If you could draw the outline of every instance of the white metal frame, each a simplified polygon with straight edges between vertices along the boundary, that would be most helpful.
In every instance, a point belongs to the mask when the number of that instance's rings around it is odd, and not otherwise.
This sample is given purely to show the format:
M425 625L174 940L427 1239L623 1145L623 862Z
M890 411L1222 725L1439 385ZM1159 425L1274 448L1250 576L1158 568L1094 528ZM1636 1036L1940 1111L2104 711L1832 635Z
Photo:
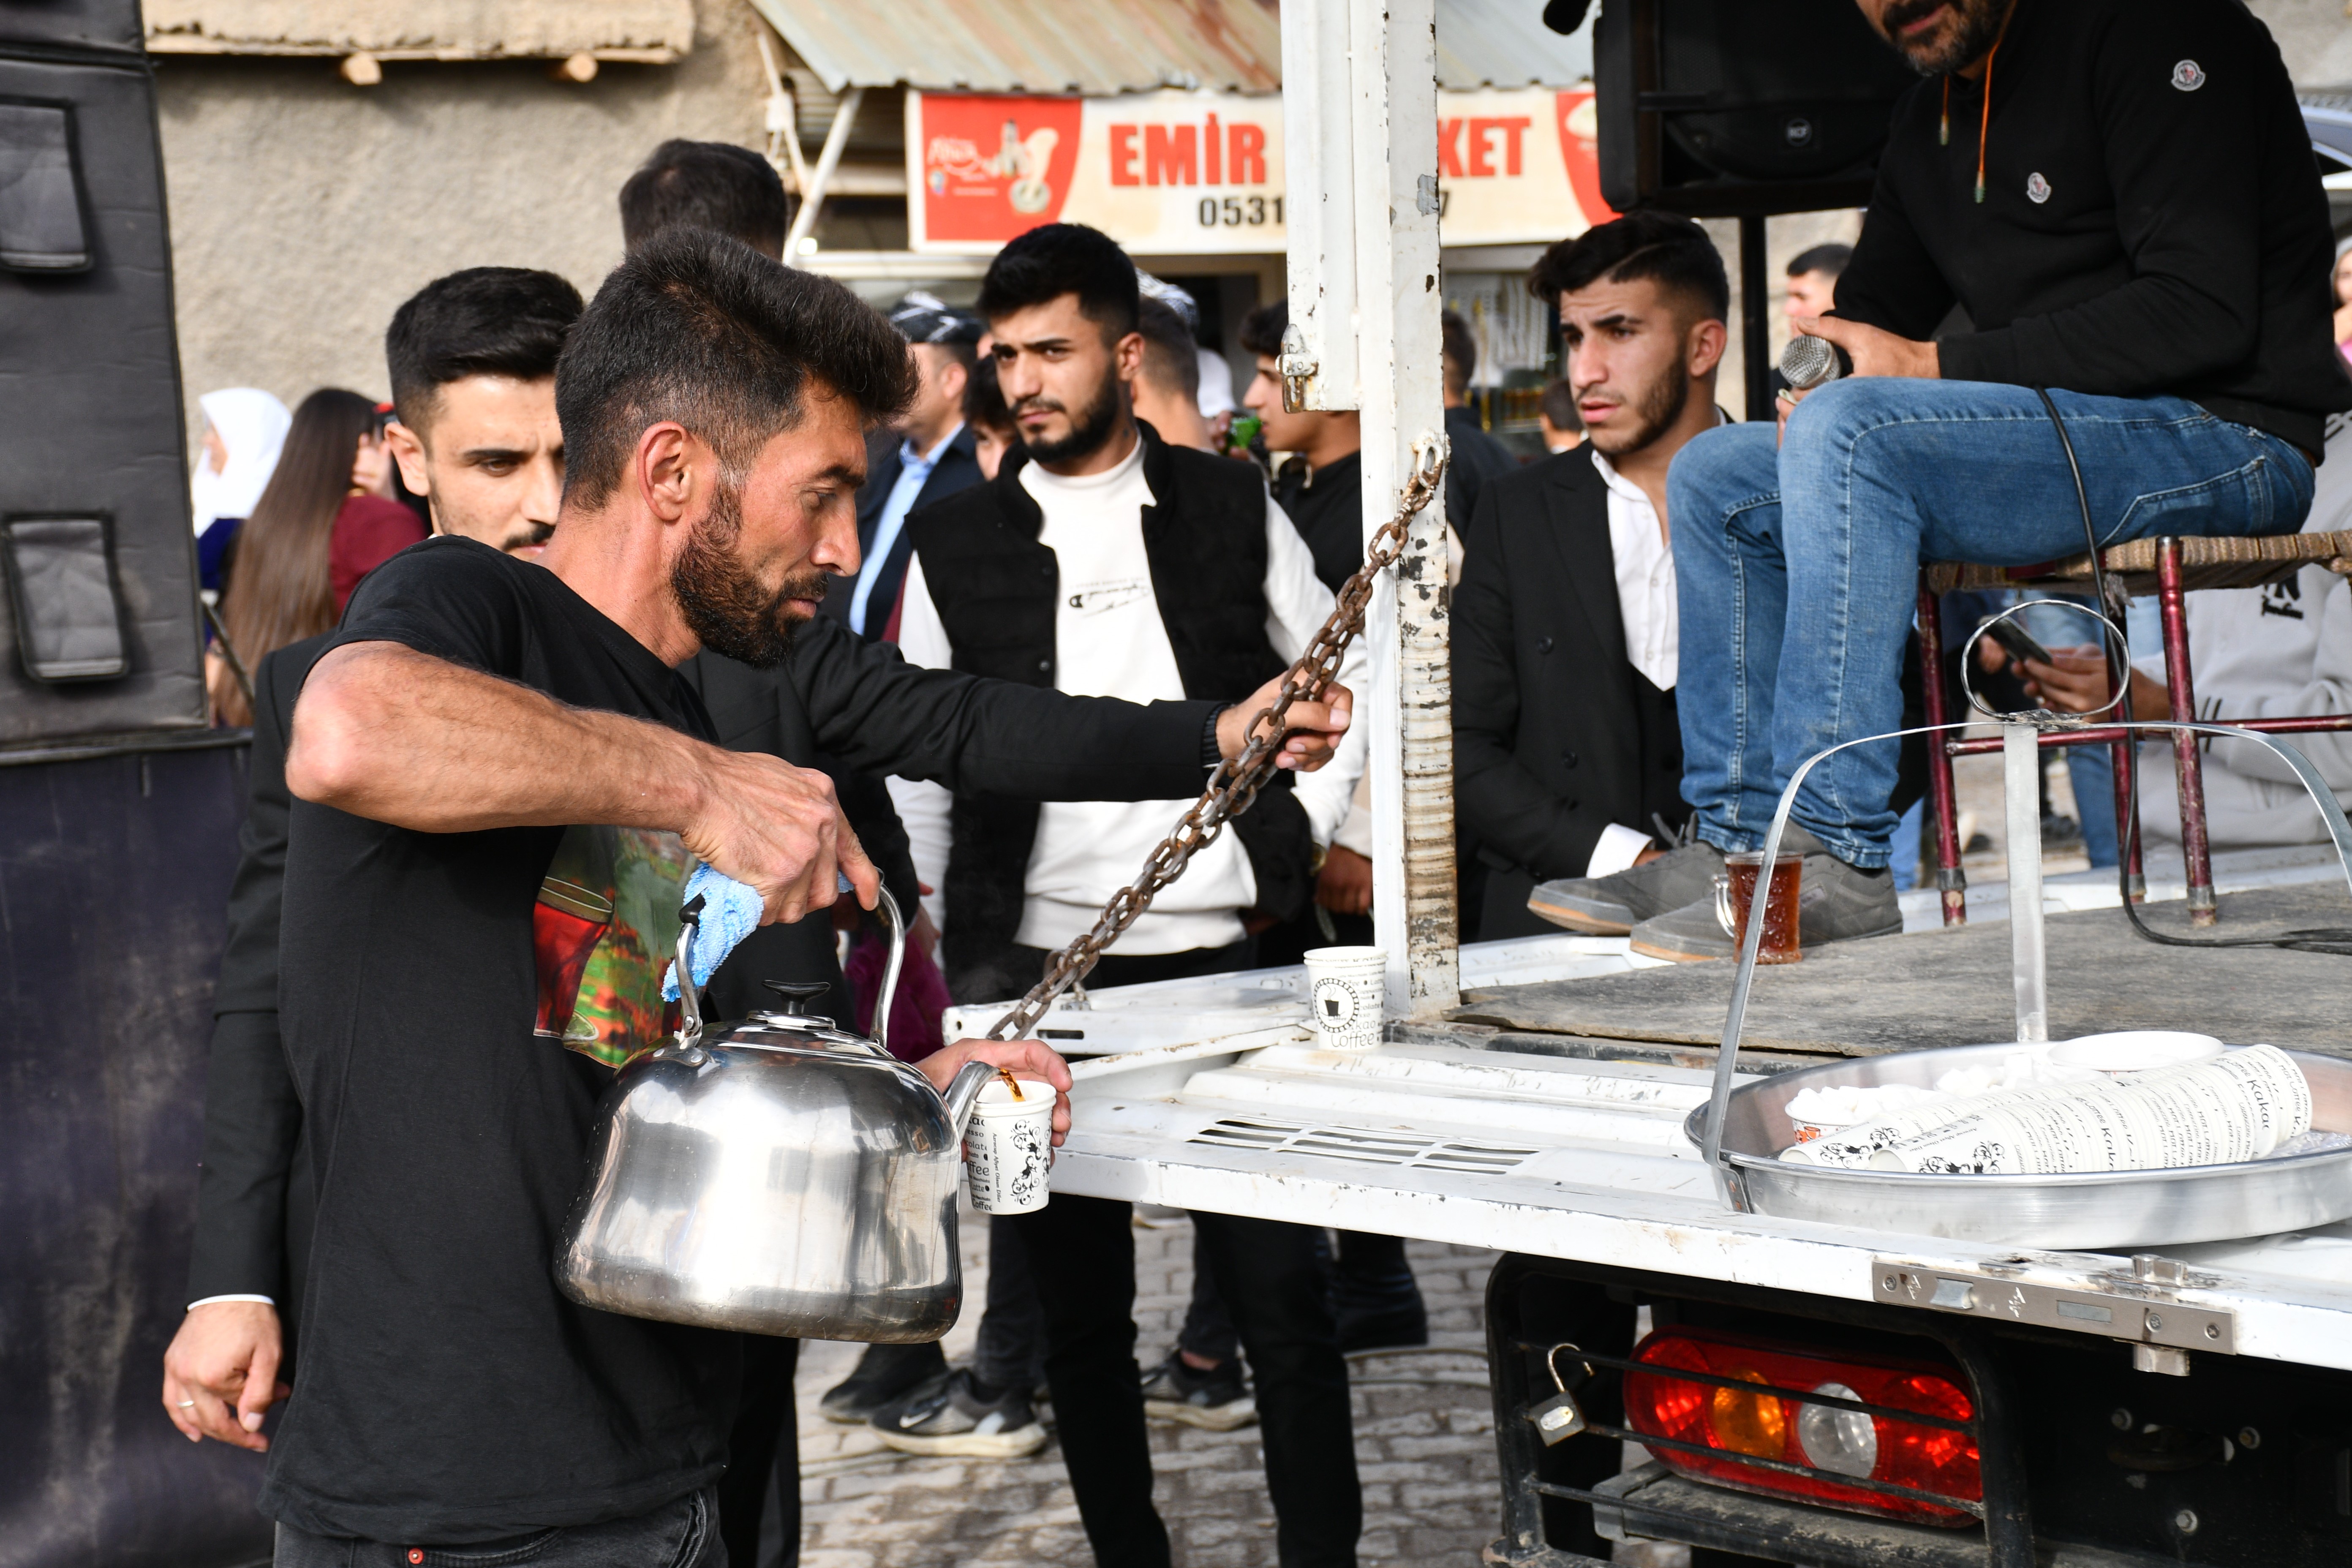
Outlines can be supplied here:
M1284 16L1286 149L1293 188L1288 288L1294 332L1284 355L1298 406L1361 412L1365 538L1389 521L1417 443L1443 440L1433 0L1293 0ZM1459 1000L1444 506L1431 505L1415 520L1405 552L1367 614L1371 689L1359 694L1358 717L1368 721L1374 821L1374 917L1378 943L1388 952L1390 1010L1415 1017L1441 1015Z

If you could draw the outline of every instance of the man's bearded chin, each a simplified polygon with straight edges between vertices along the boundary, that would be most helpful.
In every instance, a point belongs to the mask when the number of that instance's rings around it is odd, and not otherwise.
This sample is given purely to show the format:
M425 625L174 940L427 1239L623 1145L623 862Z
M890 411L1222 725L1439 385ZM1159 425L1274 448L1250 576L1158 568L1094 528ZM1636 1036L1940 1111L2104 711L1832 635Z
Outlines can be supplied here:
M1591 429L1588 437L1597 452L1612 458L1632 455L1655 443L1680 417L1689 398L1690 380L1677 372L1661 375L1626 405L1635 415L1635 423L1626 430Z
M755 668L773 668L786 658L800 621L789 605L795 599L822 600L827 584L824 573L793 574L773 591L763 586L735 553L740 532L740 498L734 488L722 484L715 493L709 512L694 526L670 573L670 587L688 625L706 648Z
M1020 433L1024 449L1032 460L1049 462L1090 456L1107 445L1117 426L1120 409L1118 378L1107 374L1095 397L1083 408L1071 415L1071 428L1065 437L1053 440L1032 439L1024 430ZM1031 399L1012 410L1016 419L1023 412L1046 405L1042 399Z
M1880 18L1880 26L1891 45L1919 74L1932 76L1958 70L1983 57L1992 47L2000 33L2006 0L1895 0ZM1957 27L1940 38L1931 38L1915 46L1900 42L1901 28L1929 15L1943 5L1948 5L1958 19Z

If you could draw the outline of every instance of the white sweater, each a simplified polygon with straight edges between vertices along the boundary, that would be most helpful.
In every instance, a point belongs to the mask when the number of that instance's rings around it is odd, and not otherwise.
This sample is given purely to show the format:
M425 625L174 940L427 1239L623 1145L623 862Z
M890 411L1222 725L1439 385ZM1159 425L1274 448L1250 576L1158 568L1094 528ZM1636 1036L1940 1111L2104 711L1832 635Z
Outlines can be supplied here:
M2187 595L2187 616L2198 718L2215 721L2352 712L2352 586L2323 566L2308 566L2291 579L2262 588L2200 591ZM2326 829L2302 784L2282 759L2259 742L2202 738L2200 757L2210 842L2216 851L2326 842ZM2319 468L2305 532L2352 531L2352 440L2340 416L2329 418L2328 458ZM2178 844L2182 834L2169 741L2141 746L2140 806L2144 837L2150 841ZM2280 736L2305 756L2342 799L2352 787L2352 731ZM2162 685L2165 667L2159 647L2134 665Z
M1140 508L1152 502L1138 445L1124 462L1108 472L1071 479L1027 464L1020 478L1045 514L1040 541L1055 552L1058 570L1055 666L1057 689L1072 694L1112 696L1139 702L1183 698L1181 680L1154 594L1141 531ZM1045 803L1025 878L1024 916L1016 941L1054 950L1091 928L1110 895L1139 873L1152 847L1175 826L1192 801ZM1255 880L1237 838L1229 831L1195 856L1184 873L1120 939L1119 951L1148 955L1227 945L1243 938L1240 912L1256 902ZM1266 502L1268 638L1283 659L1295 659L1330 614L1334 598L1315 576L1311 554L1270 496ZM889 791L908 834L918 877L935 889L943 888L949 851L949 792L934 784L892 778ZM1297 796L1318 844L1328 845L1348 811L1365 758L1364 730L1359 725L1323 770L1297 777ZM926 582L919 552L909 566L898 647L910 663L950 668L952 649ZM1358 639L1339 673L1342 684L1365 692L1364 643ZM924 901L937 921L943 912L936 892Z

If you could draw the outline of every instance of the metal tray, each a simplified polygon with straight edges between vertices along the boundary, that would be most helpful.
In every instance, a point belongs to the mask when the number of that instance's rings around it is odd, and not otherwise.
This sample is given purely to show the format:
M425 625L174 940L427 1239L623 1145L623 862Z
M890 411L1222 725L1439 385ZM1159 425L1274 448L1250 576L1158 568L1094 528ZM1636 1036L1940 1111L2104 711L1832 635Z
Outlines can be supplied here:
M1998 1245L2095 1250L2249 1237L2297 1230L2352 1216L2352 1149L2327 1149L2235 1164L2130 1172L2003 1176L1951 1176L1837 1169L1782 1163L1776 1157L1795 1137L1784 1107L1808 1086L1905 1084L1926 1087L1960 1063L2031 1048L2047 1039L2037 775L2042 763L2037 731L2073 725L2053 714L2003 715L2005 793L2010 831L2011 913L2019 1042L1888 1054L1802 1069L1734 1088L1734 1073L1764 922L1751 921L1744 932L1708 1104L1692 1112L1685 1131L1712 1166L1723 1198L1737 1211ZM2352 885L2352 826L2327 784L2298 752L2273 735L2189 721L2140 721L2103 726L2128 731L2244 739L2264 744L2297 774L2321 816ZM2291 1051L2313 1089L2315 1130L2352 1135L2352 1065ZM1761 847L1768 864L1780 847L1799 788L1813 767L1836 752L1915 733L1934 735L1960 727L1949 724L1845 742L1812 756L1791 773Z
M1780 1162L1777 1154L1796 1140L1785 1105L1806 1088L1901 1084L1930 1089L1938 1077L1969 1062L1997 1062L2024 1047L2008 1043L1894 1053L1778 1074L1731 1090L1719 1151L1743 1211L1937 1237L2066 1249L2102 1249L2238 1238L2295 1230L2352 1217L2352 1149L2323 1150L2236 1164L2052 1176L1944 1176L1818 1167ZM2313 1089L2315 1131L2352 1134L2352 1063L2290 1051ZM1707 1106L1693 1110L1684 1129L1695 1145L1704 1145Z

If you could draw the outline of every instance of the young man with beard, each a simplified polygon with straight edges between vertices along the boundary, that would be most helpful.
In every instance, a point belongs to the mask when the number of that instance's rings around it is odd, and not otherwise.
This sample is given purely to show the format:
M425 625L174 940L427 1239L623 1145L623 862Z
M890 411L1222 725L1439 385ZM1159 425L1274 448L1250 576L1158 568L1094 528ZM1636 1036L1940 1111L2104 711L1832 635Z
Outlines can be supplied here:
M1454 599L1454 679L1456 810L1488 873L1478 929L1485 940L1542 933L1549 921L1591 930L1574 899L1555 904L1556 879L1601 877L1655 858L1688 816L1680 797L1681 746L1676 714L1678 620L1666 487L1668 465L1689 440L1724 420L1714 401L1717 371L1727 342L1727 282L1718 252L1695 222L1647 210L1619 218L1550 247L1530 279L1530 289L1557 312L1586 445L1490 481L1465 537L1465 568Z
M582 310L581 295L567 281L551 273L508 268L478 268L450 274L426 286L396 310L385 340L396 412L384 435L409 490L427 499L436 533L466 537L530 559L544 543L553 526L562 485L564 453L552 395L555 368L566 334Z
M475 1211L473 1189L457 1193L438 1211L430 1205L416 1211L425 1218L400 1220L401 1203L392 1197L372 1202L367 1194L352 1194L352 1184L371 1182L370 1169L383 1152L382 1118L356 1113L371 1091L390 1097L394 1114L414 1113L417 1108L406 1082L387 1085L369 1076L372 1057L349 1057L353 1077L341 1087L336 1099L323 1102L316 1095L317 1075L331 1070L356 1042L335 1037L339 1026L353 1034L394 1026L404 1032L407 1025L370 1018L345 1021L330 1015L325 1022L325 1054L315 1044L320 1027L311 1029L310 1042L294 1014L309 976L297 971L304 963L369 970L434 965L430 954L410 954L408 946L443 949L446 961L428 980L420 975L415 994L448 1012L457 998L440 1000L455 973L461 994L467 979L505 1001L492 1001L486 1012L442 1020L462 1033L480 1034L480 1016L496 1017L517 1003L527 1011L519 1039L490 1046L490 1057L506 1063L500 1086L483 1089L484 1103L495 1109L520 1081L534 1081L547 1076L544 1061L533 1060L529 1043L531 1038L532 962L526 956L519 977L499 958L507 943L490 939L478 951L466 949L463 940L467 928L506 918L494 899L470 904L456 913L415 921L413 942L377 944L383 951L320 953L320 944L333 945L331 933L316 931L316 921L288 921L285 958L288 1054L314 1092L305 1095L310 1104L333 1106L333 1115L321 1113L309 1129L314 1147L306 1170L327 1171L336 1140L358 1151L337 1159L334 1176L320 1195L317 1260L308 1276L314 1299L333 1303L335 1334L323 1337L315 1331L298 1385L305 1391L323 1384L330 1392L322 1399L331 1409L336 1402L334 1390L354 1378L388 1375L389 1368L372 1359L375 1352L352 1352L351 1336L355 1331L373 1343L382 1337L398 1337L399 1326L384 1329L373 1317L363 1292L352 1293L348 1271L329 1261L329 1253L352 1242L352 1226L357 1218L362 1251L430 1246L418 1228L436 1223L431 1216L472 1214L470 1235L519 1222L536 1228L537 1264L528 1270L530 1289L520 1275L506 1283L534 1301L532 1289L546 1287L545 1250L552 1243L543 1232L569 1198L557 1199L554 1193L577 1178L578 1149L546 1157L547 1138L561 1145L567 1135L558 1126L593 1101L594 1083L576 1083L581 1067L557 1071L553 1081L541 1083L531 1110L510 1109L528 1131L537 1130L519 1145L509 1137L449 1151L456 1164L488 1159L487 1180L479 1184L480 1194L504 1197L509 1201L486 1216ZM712 644L764 660L781 653L783 623L801 615L817 586L806 568L845 560L855 563L854 541L836 504L852 472L843 472L839 457L809 478L814 481L781 494L775 482L781 449L804 438L801 430L770 439L751 464L748 481L752 502L762 510L750 521L733 525L740 533L752 533L758 528L772 535L780 510L805 542L814 540L803 568L779 581L772 571L765 581L751 577L708 538L697 544L681 536L690 521L674 514L679 486L698 480L704 494L688 500L702 502L706 536L713 525L750 512L751 503L731 500L717 471L710 441L692 437L669 421L669 438L682 455L656 486L641 471L637 488L638 512L650 507L667 540L646 538L646 519L614 520L626 496L608 500L601 510L574 509L587 522L580 574L600 600L622 607L633 621L658 616L663 603L674 603L698 639L716 626L720 636L709 636ZM1093 744L1114 756L1121 751L1160 753L1159 762L1126 770L1145 789L1199 773L1204 727L1211 721L1206 704L1160 715L1109 711L1120 705L1085 705L1048 695L1000 687L995 693L965 678L911 671L894 658L869 656L845 633L818 637L830 649L805 649L794 678L783 689L794 695L789 704L772 690L765 695L767 727L783 731L768 750L780 753L809 750L821 742L852 754L861 735L887 749L863 760L954 775L960 753L980 729L995 731L1045 729L1065 734L1108 724ZM394 579L362 586L352 617L334 638L339 652L352 641L367 642L366 649L351 651L380 663L387 655L402 658L423 672L415 684L360 691L356 700L434 705L436 713L449 715L446 679L455 675L461 688L482 678L395 647L405 637L446 647L463 635L482 635L480 609L487 596L496 610L489 633L518 650L527 684L534 677L546 683L582 682L616 676L618 684L607 681L607 689L625 689L631 705L667 704L671 715L693 719L698 711L691 693L668 678L642 640L603 619L555 580L526 572L520 577L483 578L484 563L497 564L498 556L446 553L471 550L469 544L435 542L420 546L394 571ZM895 362L901 390L904 383L903 350L897 356L874 353L877 343L887 338L887 329L831 284L794 286L782 300L771 277L783 270L709 234L684 235L652 250L667 289L655 303L667 303L673 294L726 295L732 310L731 328L722 342L688 344L691 332L674 322L655 336L690 353L695 346L712 351L700 363L663 374L660 367L630 366L574 395L566 419L575 435L583 429L603 437L609 466L614 420L596 417L605 408L615 408L614 418L627 424L625 410L655 401L649 392L693 405L689 392L703 401L683 411L704 423L719 425L727 440L742 441L743 405L751 402L751 416L761 413L758 397L767 397L766 418L777 418L780 384L793 368L793 359L773 345L779 341L833 340L835 357L847 353L846 368L865 375L879 403L891 380L877 366ZM545 747L534 763L530 750L534 720L544 731L550 710L525 705L521 724L492 722L467 742L466 761L454 777L439 774L444 780L430 802L410 800L418 814L432 819L471 810L477 826L486 811L477 773L486 766L492 789L503 793L505 811L530 810L516 805L538 791L542 803L552 797L540 821L559 810L569 816L583 787L615 779L637 805L614 816L611 804L582 807L578 820L628 822L630 810L668 810L676 794L650 793L644 786L659 783L666 730L614 720L624 726L624 742L638 749L606 763L601 775L595 773L598 716L571 710L552 710L560 737L542 733L537 739ZM267 1364L276 1354L274 1321L267 1355L218 1353L220 1335L199 1329L207 1316L235 1305L199 1308L185 1324L167 1360L165 1403L189 1436L212 1436L257 1449L268 1445L257 1435L275 1394L273 1371ZM296 805L297 823L310 822L309 831L293 836L311 845L325 843L331 848L353 837L374 837L382 847L355 864L344 863L331 874L362 878L388 860L423 860L437 865L448 881L477 881L487 878L530 880L515 908L527 941L531 928L530 892L537 889L532 852L515 831L474 835L465 839L437 838L429 828L422 835ZM679 749L699 765L703 778L748 799L743 808L772 820L751 826L756 849L759 833L796 832L802 850L813 844L820 853L826 839L841 840L839 826L831 820L823 781L769 757L733 757L681 740L667 742L674 760ZM449 1491L461 1493L477 1483L404 1440L430 1419L458 1421L470 1390L457 1388L438 1395L439 1405L427 1413L409 1408L388 1439L381 1408L366 1413L378 1439L370 1461L381 1460L388 1450L432 1471L432 1483L392 1485L392 1493L409 1499L420 1540L478 1541L488 1526L467 1522L463 1509L435 1510ZM610 1327L615 1321L589 1312L569 1331L561 1328L571 1310L557 1306L551 1318L544 1302L526 1315L532 1321L546 1322L551 1334L569 1333L589 1362L603 1349L616 1354L625 1371L633 1367L636 1393L662 1381L687 1361L711 1363L710 1346L651 1358L632 1354L629 1334L618 1334ZM982 767L1001 773L992 787L1041 794L1089 784L1118 787L1118 764L1101 764L1085 747L1055 756L1051 746L1012 753L1008 771L982 757ZM817 431L833 448L843 445L830 426L845 423L852 437L861 435L847 399L826 391L826 378L813 379L804 366L800 373L804 409L812 400L832 420ZM436 721L417 716L412 706L390 721L344 735L365 760L369 749L434 729ZM339 921L362 910L411 903L425 896L413 881L403 882L401 894L373 903L365 897L330 902L329 921ZM565 1382L561 1354L551 1361L543 1345L518 1352L519 1363L558 1384ZM715 1420L725 1437L725 1406L732 1402L732 1389L724 1379L703 1386L710 1397L695 1420ZM798 900L802 907L819 904L830 898L832 872L823 865L811 865L802 881L807 890ZM483 1435L476 1457L492 1467L479 1487L494 1487L499 1465L508 1458L496 1432ZM625 1402L629 1394L599 1368L593 1374L604 1391L593 1396L572 1384L560 1397ZM280 1433L281 1447L293 1441L297 1431L309 1430L315 1443L331 1448L340 1428L330 1425L290 1426ZM1291 743L1293 759L1312 765L1317 755L1328 753L1328 737L1302 736ZM642 320L661 313L624 294L608 312L607 332L613 317ZM312 1511L367 1509L370 1500L346 1491L340 1499L294 1505ZM302 901L303 853L298 850L285 878L289 909ZM487 693L494 702L514 703L530 696L525 688L489 683ZM436 775L430 765L394 773L398 783L414 795L422 786L415 782ZM593 1512L603 1518L621 1511L609 1498L557 1510L562 1512ZM667 593L661 587L659 553L648 554L647 543L666 543L673 557ZM814 931L812 942L824 951L823 913L789 928L793 933ZM416 1141L420 1149L444 1148L448 1134L437 1125L424 1130ZM472 1286L448 1284L437 1310L460 1299L479 1299ZM1238 721L1217 725L1218 744L1236 748L1241 743ZM451 1334L423 1358L448 1358L448 1344L466 1344L468 1334ZM385 622L386 642L366 638L362 615ZM775 791L780 784L800 796L798 828L784 819L796 809ZM299 746L311 742L319 731L306 724L297 726L297 776L300 787ZM469 660L493 668L509 661L505 649ZM217 1114L208 1116L207 1166L214 1162ZM663 1418L673 1426L692 1414L671 1401ZM560 752L571 760L566 771L544 768L544 756ZM398 580L429 572L434 583L422 590ZM614 286L631 282L641 292L646 285L646 269L639 269L634 280L623 273ZM601 1450L602 1458L630 1464L630 1456L615 1455L610 1444ZM575 356L584 365L583 375L599 366L598 354ZM447 759L431 757L432 747L422 746L419 754L446 769ZM449 1439L460 1448L475 1442L472 1431ZM615 356L612 343L604 344L603 360L609 370ZM264 789L257 753L257 812ZM654 623L655 636L676 631L675 624ZM488 1273L509 1268L510 1260L500 1258L487 1267ZM271 910L269 945L276 945L278 921ZM326 755L332 764L339 755L332 734ZM276 954L270 964L271 990L278 991ZM475 1068L469 1062L454 1075L462 1080ZM429 1084L414 1086L414 1094L430 1096ZM231 957L239 952L238 932L233 930ZM1326 717L1313 710L1301 717L1319 723ZM559 1047L541 1038L537 1048L551 1052ZM514 1201L520 1196L530 1215L518 1215ZM699 390L693 387L694 370L706 378ZM856 863L856 850L843 845L844 857ZM714 803L722 820L729 815L725 802ZM709 1445L701 1437L695 1439L698 1452L708 1452ZM213 1099L219 1100L221 1085L216 1069ZM382 1010L401 1016L407 1004ZM602 1420L591 1423L599 1433L612 1429ZM591 634L586 647L578 635L583 627ZM720 310L698 320L705 327ZM294 1416L299 1415L303 1396L298 1394ZM251 864L240 869L241 889ZM396 790L391 807L403 810ZM1036 699L1044 698L1053 708L1039 708ZM761 812L760 798L766 795L768 810ZM319 689L314 683L305 693L306 700ZM487 963L496 973L478 973Z
M999 251L978 301L1020 441L992 480L919 514L899 643L907 658L1078 693L1234 701L1297 658L1333 605L1305 548L1252 468L1169 444L1134 419L1126 390L1143 352L1136 269L1114 241L1091 228L1057 223L1031 230ZM992 1226L992 1305L1017 1256L1034 1283L1062 1448L1097 1561L1138 1568L1170 1563L1169 1537L1151 1502L1152 1473L1135 1346L1133 1238L1128 1203L1062 1194L1045 1209ZM1040 808L965 793L947 801L898 791L903 816L949 814L943 947L951 989L966 1002L1017 995L1035 983L1050 952L1086 931L1191 803ZM1308 1227L1203 1213L1194 1222L1255 1373L1283 1563L1351 1565L1360 1518L1345 1373ZM1090 979L1109 986L1248 966L1248 917L1286 918L1306 906L1316 854L1346 813L1363 752L1351 739L1332 767L1291 789L1267 790L1135 923ZM949 1439L1027 1413L1019 1357L990 1354L876 1426Z
M1726 851L1758 848L1794 770L1829 748L1899 728L1899 674L1923 559L2021 565L2080 553L2086 546L2073 471L2051 415L2062 417L2101 543L2166 534L2249 535L2294 531L2308 509L2326 415L2352 406L2352 383L2330 337L2328 213L2286 68L2259 20L2231 0L1857 0L1872 26L1927 78L1897 105L1863 228L1830 314L1797 325L1844 350L1854 374L1812 391L1785 413L1785 440L1759 423L1700 435L1675 463L1670 484L1682 616L1683 793L1696 811L1696 843L1568 894L1589 921L1631 929L1641 950L1683 959L1729 955L1710 887ZM1900 930L1889 859L1898 746L1892 741L1832 755L1806 775L1784 846L1806 856L1802 936L1809 944ZM1930 339L1957 304L1969 330Z
M264 1451L263 1416L285 1393L278 1379L297 1323L314 1196L302 1137L302 1108L279 1041L278 940L289 808L282 770L293 698L329 636L275 651L257 668L250 800L228 906L229 934L217 986L188 1310L166 1354L165 1401L182 1429ZM556 363L583 305L573 286L550 272L486 267L433 281L400 307L385 337L388 371L401 418L386 430L412 489L430 499L435 531L534 557L552 527L562 493L563 445L553 396Z

